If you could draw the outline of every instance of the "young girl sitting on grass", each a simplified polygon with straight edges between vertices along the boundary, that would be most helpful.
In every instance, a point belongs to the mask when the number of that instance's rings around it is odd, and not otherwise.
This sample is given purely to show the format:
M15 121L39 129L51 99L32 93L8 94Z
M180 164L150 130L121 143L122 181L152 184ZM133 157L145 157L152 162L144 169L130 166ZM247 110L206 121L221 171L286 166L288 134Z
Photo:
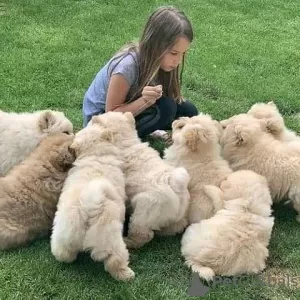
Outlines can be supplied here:
M182 98L180 89L181 77L183 69L184 57L193 39L193 32L191 24L184 13L172 7L159 7L148 19L141 38L138 44L131 44L120 50L98 73L84 96L83 107L84 127L88 123L92 116L110 111L132 112L135 117L138 135L142 138L150 134L167 139L170 138L165 130L171 129L171 125L174 120L182 116L192 117L198 114L197 108L189 101ZM182 62L181 73L178 68Z

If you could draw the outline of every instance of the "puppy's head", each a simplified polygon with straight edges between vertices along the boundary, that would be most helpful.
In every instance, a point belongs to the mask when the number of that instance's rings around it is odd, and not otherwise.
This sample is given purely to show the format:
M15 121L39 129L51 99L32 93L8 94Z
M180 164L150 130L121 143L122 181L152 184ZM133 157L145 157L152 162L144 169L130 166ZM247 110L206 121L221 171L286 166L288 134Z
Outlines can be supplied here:
M38 148L39 154L42 158L47 160L57 169L64 172L69 170L76 158L75 151L70 147L73 142L74 136L62 133L58 133L56 134L50 135L43 139L41 143Z
M128 139L137 137L137 131L135 125L135 120L133 114L130 112L116 112L109 112L96 116L92 117L91 121L89 122L88 126L90 125L97 124L97 125L110 130L114 134L115 142L118 143L128 140Z
M247 113L255 118L260 119L276 117L280 116L279 110L278 109L276 105L273 101L271 101L267 103L257 103L252 106Z
M260 120L256 119L251 116L243 114L244 115L235 116L227 125L223 132L220 142L223 147L228 146L235 148L241 147L245 147L253 144L259 137L262 133L266 131Z
M271 212L271 206L272 202L266 178L252 171L248 170L240 170L242 171L237 171L228 176L226 180L221 183L220 188L223 192L225 203L226 208L226 201L230 209L231 205L230 201L234 200L236 204L240 205L245 211L265 217L270 216Z
M281 134L284 130L285 127L284 120L277 107L273 101L266 103L257 103L253 105L250 109L247 114L248 114L258 119L264 120L265 124L265 128L267 132L271 133L272 135L277 136Z
M47 110L45 111L40 112L40 116L38 122L38 126L40 131L44 133L50 134L63 133L68 134L72 134L73 132L73 126L71 122L66 117L63 112Z
M115 146L113 145L115 137L114 131L109 128L103 127L98 125L98 123L89 123L89 125L76 133L74 140L71 147L75 152L77 157L92 155L103 156L101 155L114 154L115 152Z
M245 115L247 118L247 114L236 114L238 115L233 115L233 116L227 119L222 120L221 119L220 124L223 130L225 130L228 125L234 120L239 120L244 119Z
M172 128L173 130L172 137L175 145L178 145L184 147L190 151L193 152L201 151L208 148L217 147L218 143L221 133L221 128L219 122L214 120L208 115L202 114L190 118L184 117L180 118L172 123Z

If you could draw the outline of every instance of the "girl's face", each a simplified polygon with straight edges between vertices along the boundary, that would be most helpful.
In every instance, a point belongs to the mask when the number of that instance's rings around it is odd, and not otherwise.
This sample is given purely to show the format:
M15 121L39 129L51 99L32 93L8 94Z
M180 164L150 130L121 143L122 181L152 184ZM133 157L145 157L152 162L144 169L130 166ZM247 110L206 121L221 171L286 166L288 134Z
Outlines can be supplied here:
M173 47L167 50L165 54L163 55L160 66L161 69L166 72L170 72L178 67L179 65L182 61L184 55L189 48L190 44L190 42L184 37L179 37Z

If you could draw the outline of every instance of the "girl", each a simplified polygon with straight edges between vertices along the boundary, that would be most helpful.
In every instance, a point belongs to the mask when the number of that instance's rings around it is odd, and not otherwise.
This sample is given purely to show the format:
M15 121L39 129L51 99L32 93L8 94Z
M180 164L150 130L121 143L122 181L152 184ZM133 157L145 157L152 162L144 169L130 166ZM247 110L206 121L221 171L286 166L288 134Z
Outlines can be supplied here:
M180 90L181 79L185 54L193 39L193 32L191 24L184 13L172 7L160 7L152 14L147 22L141 38L138 44L131 44L120 50L98 73L86 93L83 102L84 127L88 123L92 116L110 111L132 112L136 119L136 126L139 137L144 137L149 134L161 136L166 139L170 136L163 130L171 129L171 125L174 120L182 116L191 117L198 114L197 108L191 102L183 100ZM181 74L178 66L182 63Z

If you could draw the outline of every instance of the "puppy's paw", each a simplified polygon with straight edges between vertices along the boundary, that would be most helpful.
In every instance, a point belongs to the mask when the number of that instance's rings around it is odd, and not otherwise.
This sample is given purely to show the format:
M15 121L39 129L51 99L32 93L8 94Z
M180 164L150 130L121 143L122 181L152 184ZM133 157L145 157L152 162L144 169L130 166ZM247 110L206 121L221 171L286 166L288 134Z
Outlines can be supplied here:
M182 234L187 226L188 226L188 221L185 219L183 219L178 222L168 227L163 228L159 231L156 231L156 234L159 236L167 236L179 234Z
M132 249L136 249L141 247L152 240L154 236L154 232L152 231L147 232L149 233L137 234L133 234L129 232L128 236L124 238L124 241L127 247L128 248Z
M61 262L70 263L74 262L77 258L78 253L76 252L66 251L62 251L59 253L54 253L52 252L56 259L56 260Z
M130 268L129 267L125 268L122 268L118 270L117 270L113 273L110 272L111 276L115 278L116 280L127 281L134 279L135 275L134 271Z
M127 248L132 249L137 249L141 247L142 246L141 243L138 242L130 238L126 237L124 237L124 241L126 245Z

